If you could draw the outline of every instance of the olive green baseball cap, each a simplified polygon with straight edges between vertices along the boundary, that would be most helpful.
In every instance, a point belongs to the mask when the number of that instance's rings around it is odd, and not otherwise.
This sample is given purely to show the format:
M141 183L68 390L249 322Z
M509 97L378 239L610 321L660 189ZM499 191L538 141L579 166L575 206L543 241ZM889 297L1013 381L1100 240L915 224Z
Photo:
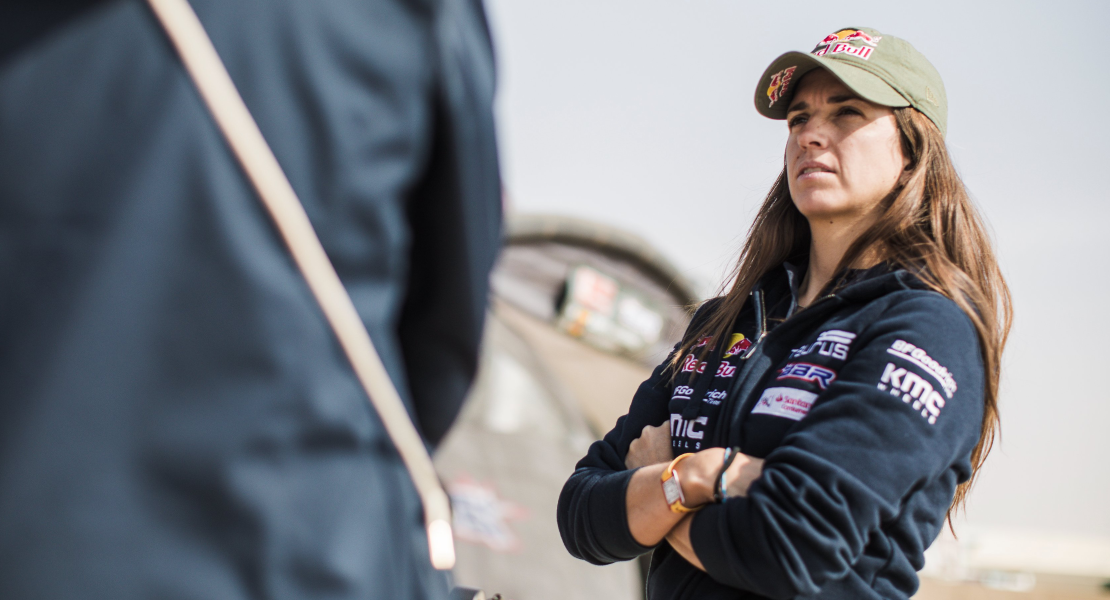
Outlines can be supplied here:
M838 30L824 37L810 53L791 51L775 59L762 75L755 93L755 105L760 114L773 119L784 120L798 81L806 74L816 68L824 68L861 97L874 103L891 107L911 106L923 113L938 127L942 134L946 134L947 102L944 86L939 73L925 57L906 41L870 28L849 27Z

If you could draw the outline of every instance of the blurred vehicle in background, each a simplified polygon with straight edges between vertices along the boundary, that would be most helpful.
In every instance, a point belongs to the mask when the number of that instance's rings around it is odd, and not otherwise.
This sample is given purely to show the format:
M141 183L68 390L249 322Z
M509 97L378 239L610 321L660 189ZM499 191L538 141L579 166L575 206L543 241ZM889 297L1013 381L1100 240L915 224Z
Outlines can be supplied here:
M635 562L598 567L571 557L564 548L555 523L556 501L565 481L592 441L609 430L626 409L635 390L678 341L688 322L687 308L698 300L689 284L670 263L639 238L603 225L569 218L519 215L507 221L507 242L493 276L493 296L478 380L465 408L436 454L436 463L454 503L457 546L456 584L500 593L506 598L534 600L578 598L640 599L643 587L640 570Z

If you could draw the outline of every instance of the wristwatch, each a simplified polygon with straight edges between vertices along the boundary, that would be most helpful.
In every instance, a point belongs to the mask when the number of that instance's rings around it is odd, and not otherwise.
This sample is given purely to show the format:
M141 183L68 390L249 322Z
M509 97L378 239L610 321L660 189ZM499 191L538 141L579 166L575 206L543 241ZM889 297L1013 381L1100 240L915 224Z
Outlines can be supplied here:
M700 510L701 506L694 508L690 508L684 505L685 500L679 479L678 474L675 469L679 462L693 455L692 453L687 453L679 456L672 461L666 468L662 474L661 478L661 482L666 501L672 512L681 514L694 512Z

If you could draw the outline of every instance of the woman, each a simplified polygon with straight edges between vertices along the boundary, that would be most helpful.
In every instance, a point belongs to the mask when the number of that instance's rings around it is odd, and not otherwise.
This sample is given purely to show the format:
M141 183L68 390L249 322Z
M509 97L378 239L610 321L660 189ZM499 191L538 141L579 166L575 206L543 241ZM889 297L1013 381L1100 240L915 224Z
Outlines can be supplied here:
M944 138L947 110L943 85L935 69L910 44L872 29L849 28L826 36L811 53L790 52L775 60L763 75L755 94L758 112L789 125L784 167L748 234L730 291L699 309L682 343L637 391L627 415L582 459L560 496L558 519L565 545L573 555L598 564L628 559L654 549L648 583L649 598L908 598L916 591L924 551L961 501L990 447L998 423L996 407L1000 357L1010 322L1009 294L978 216L947 154Z

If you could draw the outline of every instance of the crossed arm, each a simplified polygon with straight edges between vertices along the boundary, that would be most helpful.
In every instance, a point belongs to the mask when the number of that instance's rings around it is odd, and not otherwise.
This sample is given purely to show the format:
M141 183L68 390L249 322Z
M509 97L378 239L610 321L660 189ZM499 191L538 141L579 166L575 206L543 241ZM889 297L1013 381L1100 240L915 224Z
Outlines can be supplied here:
M690 524L693 514L679 514L671 511L665 499L661 484L662 473L673 457L668 422L658 427L645 426L639 437L631 443L625 462L627 469L637 469L627 487L626 504L630 530L637 543L653 547L665 538L675 551L697 568L705 570L692 548L689 535ZM718 474L723 463L724 448L708 448L682 461L676 468L687 506L692 508L713 502L713 495ZM726 473L727 496L746 496L749 487L761 474L764 460L740 454L733 461Z

